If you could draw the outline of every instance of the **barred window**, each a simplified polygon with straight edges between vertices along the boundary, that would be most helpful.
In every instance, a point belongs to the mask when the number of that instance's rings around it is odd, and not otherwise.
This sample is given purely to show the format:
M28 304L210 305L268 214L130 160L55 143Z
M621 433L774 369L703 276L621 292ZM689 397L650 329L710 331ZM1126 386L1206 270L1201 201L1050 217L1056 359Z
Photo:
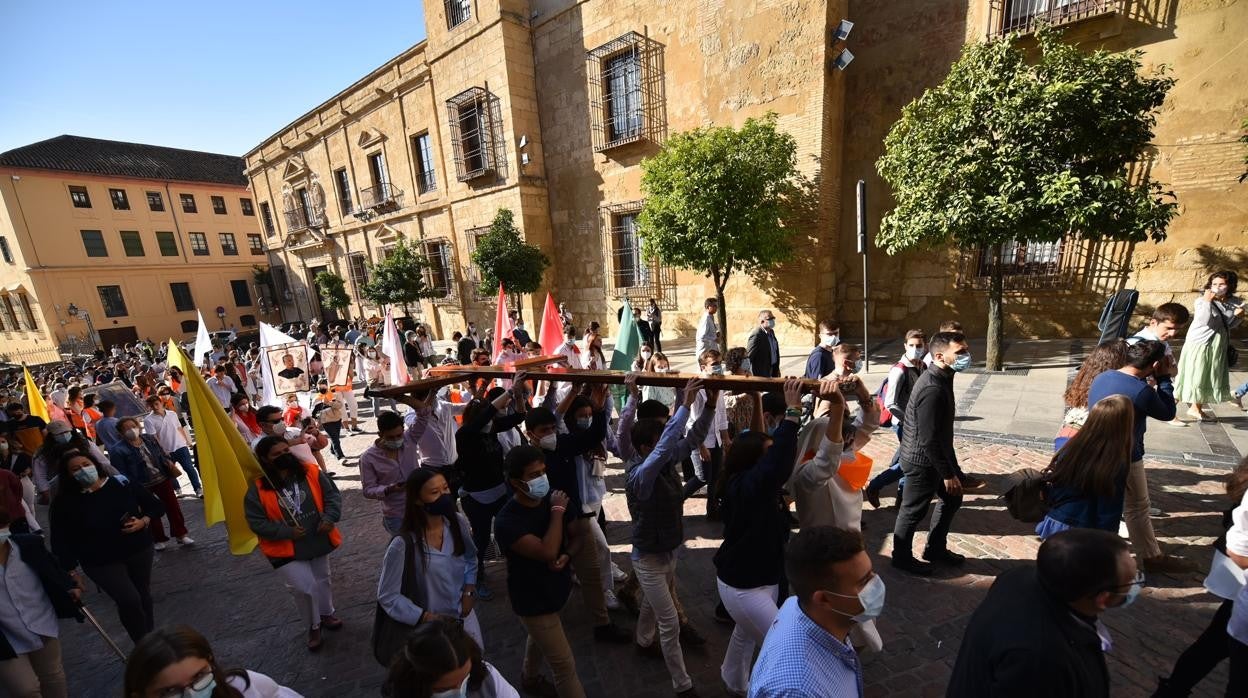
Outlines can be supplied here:
M209 251L206 234L198 232L190 232L189 237L193 256L205 256L209 255Z
M417 181L419 193L425 193L436 190L437 186L435 169L431 149L430 133L426 132L413 137L412 141L417 160Z
M113 188L109 190L113 208L116 210L129 210L130 208L126 191L123 189Z
M452 300L456 297L453 270L454 259L452 246L447 238L439 238L423 243L425 255L430 264L425 271L426 283L435 294L435 302Z
M88 191L84 186L69 186L69 190L71 197L71 202L75 208L92 208Z
M1061 25L1121 11L1121 0L991 0L990 11L994 16L991 26L990 34L999 36L1014 32L1032 32L1044 25Z
M630 32L587 53L594 151L600 151L641 140L658 143L665 138L666 128L663 45L635 32Z
M642 263L640 241L637 236L636 222L638 213L634 212L613 214L611 224L611 252L612 262L611 269L615 278L614 282L617 289L623 289L645 284L648 279L648 271Z
M488 300L480 291L480 286L482 279L482 273L480 268L473 260L473 255L479 244L480 239L490 231L490 226L485 226L468 229L464 231L464 237L467 243L468 257L465 267L465 282L470 285L474 299L479 300Z
M261 215L264 229L267 236L272 238L275 234L275 228L270 205L267 201L260 204Z
M26 328L30 330L37 330L37 323L27 294L19 292L18 296Z
M122 293L121 287L117 285L97 286L98 294L106 317L123 317L128 315L128 311Z
M250 253L253 255L264 255L264 248L262 238L259 234L247 234Z
M471 0L444 0L448 30L452 29L468 21L471 17Z
M193 194L180 194L180 200L184 213L188 213L192 214L197 213L197 205Z
M503 144L502 127L498 97L481 88L472 87L447 101L448 113L458 181L465 182L489 175L497 175L498 179L504 179L506 175L505 150Z
M13 305L11 296L6 293L3 297L3 311L6 322L6 327L10 330L19 330L23 329L19 323Z
M636 308L638 303L644 304L651 298L661 299L665 306L674 301L675 281L674 270L655 259L647 259L642 252L642 242L638 233L638 217L641 210L641 202L635 201L607 206L602 211L602 247L605 258L605 278L608 295L617 298L627 298Z
M219 233L219 241L221 245L223 255L232 256L238 256L238 250L234 234L230 233Z
M213 209L215 214L223 215L227 214L226 204L223 196L212 196L210 197Z
M161 193L157 191L147 191L146 196L150 211L155 212L163 212L164 208L163 199Z
M348 257L348 265L350 280L352 285L353 293L356 299L363 299L363 288L369 282L367 259L363 253L351 253Z

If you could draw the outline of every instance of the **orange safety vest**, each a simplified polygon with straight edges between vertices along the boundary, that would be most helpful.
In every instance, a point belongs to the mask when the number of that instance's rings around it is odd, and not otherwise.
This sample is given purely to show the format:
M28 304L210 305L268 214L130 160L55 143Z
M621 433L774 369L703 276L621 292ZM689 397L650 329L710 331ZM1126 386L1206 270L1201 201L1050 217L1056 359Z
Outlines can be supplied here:
M259 497L268 518L273 521L285 521L286 517L279 503L276 490L266 488L261 486L263 479L257 479L256 484ZM271 558L291 558L294 554L294 541L289 539L281 540L268 540L258 537L258 545L265 556ZM319 469L315 463L304 463L306 478L316 507L319 512L324 512L323 496L319 480ZM334 526L328 533L332 547L337 548L341 543L341 532Z

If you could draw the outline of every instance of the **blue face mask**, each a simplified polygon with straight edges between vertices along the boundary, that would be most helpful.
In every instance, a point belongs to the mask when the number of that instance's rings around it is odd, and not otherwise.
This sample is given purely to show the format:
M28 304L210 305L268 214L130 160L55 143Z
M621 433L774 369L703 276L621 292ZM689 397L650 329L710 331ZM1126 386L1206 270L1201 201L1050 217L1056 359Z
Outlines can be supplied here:
M431 693L431 698L466 698L468 694L468 677L465 678L458 688Z
M954 362L951 364L950 368L956 372L960 372L970 367L972 362L972 358L969 352L968 353L957 355Z
M550 489L549 485L549 481L545 473L537 478L527 482L528 490L528 495L532 498L540 500L545 498L549 493Z

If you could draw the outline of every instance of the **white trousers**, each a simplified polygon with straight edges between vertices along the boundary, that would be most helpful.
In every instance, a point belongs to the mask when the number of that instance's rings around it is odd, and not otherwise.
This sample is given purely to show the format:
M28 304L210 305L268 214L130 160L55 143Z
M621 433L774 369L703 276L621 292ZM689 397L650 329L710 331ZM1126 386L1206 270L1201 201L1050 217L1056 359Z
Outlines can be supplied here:
M344 391L339 390L334 394L342 401L347 413L347 420L353 423L358 423L358 402L355 395L354 390Z
M733 588L717 578L717 583L720 599L736 624L721 667L721 677L727 687L734 692L746 694L749 688L751 668L755 649L762 644L778 612L778 584L748 589Z
M275 569L293 597L305 627L315 629L320 627L322 616L334 615L329 560L328 556L323 556L307 561L295 560Z
M659 643L674 689L678 693L692 688L692 681L687 672L680 643L680 624L672 593L675 583L676 557L674 553L665 555L643 555L632 561L642 595L639 618L636 627L635 638L638 645L650 646L655 642Z
M596 516L589 519L591 532L596 540L599 554L599 564L604 592L614 592L613 568L610 548Z

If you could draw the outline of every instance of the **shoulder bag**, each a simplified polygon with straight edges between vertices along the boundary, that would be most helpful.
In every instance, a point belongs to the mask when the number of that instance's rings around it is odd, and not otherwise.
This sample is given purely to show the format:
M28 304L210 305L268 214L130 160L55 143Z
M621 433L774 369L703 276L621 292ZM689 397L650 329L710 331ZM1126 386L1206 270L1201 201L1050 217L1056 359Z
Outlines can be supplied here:
M400 622L390 617L379 602L376 605L371 641L374 658L384 667L388 667L396 654L402 650L404 642L416 626ZM423 568L423 562L410 535L402 534L405 545L404 560L404 568L401 586L402 595L418 604L424 609L427 605L427 601L421 597L425 596L416 578L418 565Z
M1228 371L1235 367L1239 357L1239 353L1234 347L1231 340L1229 323L1227 321L1221 305L1215 301L1210 303L1212 307L1211 312L1216 312L1224 327L1226 339L1226 366Z

